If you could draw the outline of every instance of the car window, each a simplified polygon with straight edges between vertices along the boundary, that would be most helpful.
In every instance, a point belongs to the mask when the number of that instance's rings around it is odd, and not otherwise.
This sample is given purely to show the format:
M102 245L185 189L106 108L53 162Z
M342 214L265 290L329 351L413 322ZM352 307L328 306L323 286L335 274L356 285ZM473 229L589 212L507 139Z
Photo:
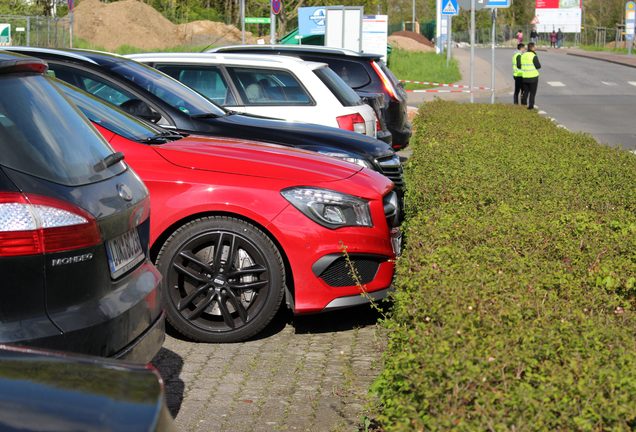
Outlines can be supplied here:
M313 101L311 97L294 75L287 71L262 68L251 68L229 67L228 65L227 69L244 101L246 105L282 105L291 106L312 105Z
M331 69L351 87L354 89L358 89L367 85L371 82L371 78L363 64L358 62L333 58L308 56L303 55L302 58L305 60L327 63Z
M232 105L236 105L236 101L225 80L220 69L214 66L177 65L167 64L155 64L154 67L200 93L217 104L223 106Z
M138 99L136 96L124 89L110 82L87 71L81 70L64 65L50 62L49 67L51 73L54 77L73 85L109 103L117 106L121 106L129 101Z
M99 98L83 91L57 79L55 83L64 93L84 114L91 121L118 135L122 136L130 140L140 142L161 134L164 131L150 124L129 115L115 107L106 103Z
M171 106L191 116L210 115L223 116L227 114L225 110L197 92L169 76L149 66L130 60L116 63L109 70L153 94Z
M336 97L342 105L346 107L360 105L363 103L357 93L332 70L328 66L324 66L313 71L318 77Z
M39 75L23 76L8 75L0 78L0 165L63 185L74 186L96 182L109 178L125 170L126 166L121 162L105 169L97 168L105 157L113 153L112 149L90 124L88 120L45 78Z

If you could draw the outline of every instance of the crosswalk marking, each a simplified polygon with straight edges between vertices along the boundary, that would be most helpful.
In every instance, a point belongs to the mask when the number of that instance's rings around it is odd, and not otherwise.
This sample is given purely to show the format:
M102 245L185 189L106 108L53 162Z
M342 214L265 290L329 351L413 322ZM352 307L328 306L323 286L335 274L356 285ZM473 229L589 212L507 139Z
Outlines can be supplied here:
M636 86L636 81L629 81L628 84L633 85L631 86Z
M548 81L547 84L553 87L565 87L565 84L559 81Z
M600 81L605 85L610 86L617 86L617 83L613 82Z

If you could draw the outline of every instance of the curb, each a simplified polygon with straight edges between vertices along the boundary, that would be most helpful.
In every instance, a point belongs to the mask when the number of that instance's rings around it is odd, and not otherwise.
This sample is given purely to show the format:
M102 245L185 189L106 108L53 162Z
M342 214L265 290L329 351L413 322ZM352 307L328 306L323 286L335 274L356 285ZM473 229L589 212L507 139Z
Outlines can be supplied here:
M581 53L572 53L568 52L567 55L597 60L615 64L629 67L634 68L636 68L636 64L630 64L626 63L616 60L605 58L588 55Z

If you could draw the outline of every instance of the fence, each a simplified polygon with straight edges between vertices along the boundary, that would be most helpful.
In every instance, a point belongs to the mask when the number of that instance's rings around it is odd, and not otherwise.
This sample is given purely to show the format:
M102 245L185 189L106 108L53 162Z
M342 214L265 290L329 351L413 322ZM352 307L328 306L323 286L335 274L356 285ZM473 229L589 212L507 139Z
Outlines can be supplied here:
M0 24L11 24L11 45L20 46L32 46L45 47L66 48L71 46L71 39L69 21L68 17L62 18L39 16L22 16L0 15Z
M563 34L563 46L593 45L599 47L625 47L624 25L618 25L615 27L606 27L584 26L580 34L566 33ZM524 42L530 42L531 25L521 26L512 26L505 24L498 24L496 32L497 38L496 43L501 46L516 46L516 34L518 30L522 30L524 37ZM491 44L491 28L488 26L476 29L475 39L477 44ZM468 31L453 31L453 41L457 43L470 43L470 35ZM409 30L411 22L390 25L389 30L389 34L402 30ZM539 33L538 41L538 45L543 46L550 46L550 33ZM430 30L427 23L420 28L420 33L429 36L425 33ZM432 30L434 34L434 22L432 22Z

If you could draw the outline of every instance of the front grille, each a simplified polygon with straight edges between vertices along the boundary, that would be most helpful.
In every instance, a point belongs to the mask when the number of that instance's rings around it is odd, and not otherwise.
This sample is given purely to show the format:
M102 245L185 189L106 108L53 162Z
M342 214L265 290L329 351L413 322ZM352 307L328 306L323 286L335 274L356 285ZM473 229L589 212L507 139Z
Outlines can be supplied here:
M399 156L396 154L376 159L376 162L380 168L382 173L394 183L396 188L403 189L404 183L403 175L403 171Z
M323 280L330 286L337 287L354 286L358 282L362 284L366 284L372 281L376 276L380 262L379 260L372 257L358 256L349 256L350 265L344 257L338 258L334 261L318 275ZM353 270L357 274L358 280L357 282L353 275Z

